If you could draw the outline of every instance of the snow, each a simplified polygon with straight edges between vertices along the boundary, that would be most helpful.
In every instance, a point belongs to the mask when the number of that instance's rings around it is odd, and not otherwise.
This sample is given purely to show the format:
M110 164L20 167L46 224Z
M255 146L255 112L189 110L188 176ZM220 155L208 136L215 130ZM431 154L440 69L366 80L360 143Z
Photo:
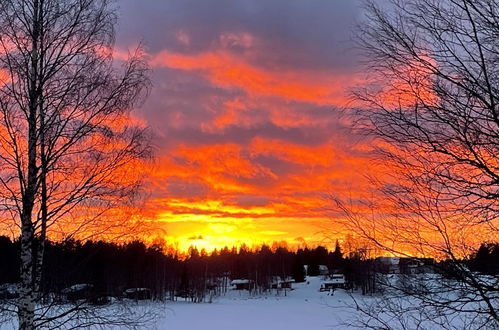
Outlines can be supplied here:
M214 298L213 303L194 303L182 301L159 303L137 302L135 309L143 311L148 308L153 309L157 316L153 322L143 327L148 329L171 330L188 330L192 329L215 330L264 330L268 329L277 330L315 330L350 329L341 322L348 319L352 310L347 307L347 302L352 300L348 293L340 289L335 291L333 296L328 292L319 292L322 277L310 277L306 283L296 283L293 290L280 290L278 296L274 289L271 294L255 296L244 290L229 290L225 296ZM16 323L13 318L10 322L0 324L0 330L6 330L15 329ZM106 308L112 310L112 306Z
M261 329L284 330L306 329L313 330L349 329L344 323L354 311L346 305L352 302L348 293L341 289L336 290L332 296L327 292L319 292L321 281L321 277L309 277L308 282L295 284L293 290L287 290L285 295L282 289L277 297L275 289L271 295L257 296L250 296L247 291L231 291L225 296L217 298L213 303L196 304L180 301L166 303L166 315L158 324L158 329L179 330L195 329L212 330L257 330Z
M145 329L174 330L187 330L191 329L214 330L327 330L335 329L344 330L360 328L348 325L352 322L356 324L359 319L365 319L365 315L356 309L354 299L362 305L374 307L370 311L391 325L395 329L402 329L399 323L407 320L397 320L400 315L391 313L386 308L393 302L409 307L419 302L408 297L401 297L397 300L390 300L389 295L363 296L358 292L352 294L342 289L337 289L333 292L320 292L323 277L308 277L306 283L295 283L292 290L272 290L271 294L253 295L244 290L229 290L225 296L214 297L212 303L194 303L181 300L166 303L125 299L107 306L99 307L97 315L108 315L128 317L132 320L137 320L139 315L143 315L148 322L139 327ZM468 315L462 314L442 319L442 324L453 324L462 329ZM0 330L16 329L16 321L13 316L9 322L2 324L0 316ZM437 323L431 323L432 319L427 319L422 323L426 329L440 329L444 327L435 327ZM438 310L425 314L408 316L412 323L419 316L437 315ZM120 326L111 327L106 325L105 329L122 329ZM396 280L396 276L390 275L387 280ZM432 282L431 277L436 275L429 274L428 282Z

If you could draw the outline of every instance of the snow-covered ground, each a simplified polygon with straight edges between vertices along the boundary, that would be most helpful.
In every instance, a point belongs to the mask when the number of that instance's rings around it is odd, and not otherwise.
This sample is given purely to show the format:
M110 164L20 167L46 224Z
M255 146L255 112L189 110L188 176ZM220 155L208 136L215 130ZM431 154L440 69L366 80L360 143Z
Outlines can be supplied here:
M294 290L288 291L286 296L276 294L254 297L243 291L236 291L228 292L226 296L215 299L213 303L195 304L181 301L167 303L165 314L158 323L158 329L179 330L197 329L210 330L287 330L304 329L315 330L346 329L350 328L346 324L354 311L348 307L352 302L350 296L343 290L336 290L333 296L326 292L319 292L321 278L312 277L305 283L294 284Z
M90 310L94 313L88 316L90 321L100 320L107 325L98 327L84 326L85 329L122 329L122 325L109 326L109 320L124 322L144 321L138 329L183 330L198 329L207 330L325 330L362 329L362 322L368 321L369 325L382 326L384 322L394 329L409 329L416 328L415 323L422 329L447 329L453 326L457 329L499 329L494 322L484 325L475 313L442 314L440 310L421 309L417 300L407 296L400 296L394 299L390 295L364 296L357 292L352 294L341 289L336 290L333 294L319 291L322 279L318 277L309 277L305 283L294 284L294 289L277 295L275 290L270 294L254 296L245 291L230 290L226 295L214 298L212 303L194 303L182 301L162 303L158 302L125 300ZM8 318L7 314L0 315L0 330L16 329L17 323L13 314L2 324L1 316ZM73 329L75 325L81 326L82 318L72 318L63 329ZM361 305L364 312L368 311L375 319L366 318L366 314L356 309L354 299ZM399 306L410 307L407 314L402 319L398 309ZM472 312L478 305L470 305ZM376 319L382 320L381 325ZM60 313L65 307L61 306ZM359 327L354 327L352 323Z
M246 291L230 290L226 295L214 298L212 303L194 303L181 301L162 303L133 302L127 306L130 312L140 314L149 313L154 315L154 320L140 327L146 329L183 330L199 329L206 330L304 330L350 329L343 323L349 320L354 312L347 304L352 301L348 293L340 289L335 291L333 295L328 292L319 292L321 281L320 277L311 277L304 283L294 284L294 290L287 290L285 297L282 290L278 296L275 290L271 294L256 296L251 295ZM0 325L0 330L11 330L16 328L17 322L13 316L12 319ZM100 311L104 314L113 313L113 308L118 310L117 306L107 306ZM119 325L111 329L120 329Z

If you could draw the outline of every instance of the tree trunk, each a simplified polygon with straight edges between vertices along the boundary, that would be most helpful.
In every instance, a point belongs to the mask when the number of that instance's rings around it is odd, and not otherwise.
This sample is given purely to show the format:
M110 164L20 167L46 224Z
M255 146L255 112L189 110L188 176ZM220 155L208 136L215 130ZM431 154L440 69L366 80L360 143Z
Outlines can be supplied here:
M39 86L39 41L40 25L39 8L40 4L38 0L33 0L33 32L31 38L32 47L31 52L31 73L28 78L29 84L29 90L28 94L29 102L28 133L28 154L27 181L22 202L23 211L21 217L22 226L21 231L21 260L20 267L21 287L18 305L18 313L19 329L26 330L35 329L35 313L36 291L34 280L34 261L33 246L35 243L35 231L32 216L37 189L37 177L38 173L37 158L37 113L40 99Z
M23 214L23 220L21 240L21 263L20 270L21 282L20 295L18 305L18 313L19 329L26 330L34 329L35 297L33 290L33 256L32 252L33 242L33 229L31 225L31 220L29 216Z

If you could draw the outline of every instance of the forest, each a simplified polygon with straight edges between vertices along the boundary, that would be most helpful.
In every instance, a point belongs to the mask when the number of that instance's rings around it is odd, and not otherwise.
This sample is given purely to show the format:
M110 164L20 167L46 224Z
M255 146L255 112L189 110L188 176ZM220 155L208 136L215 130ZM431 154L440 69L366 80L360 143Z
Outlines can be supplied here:
M326 277L334 272L344 274L350 290L359 290L364 294L371 294L377 291L375 274L385 272L375 259L366 259L359 250L345 256L339 244L331 251L322 246L293 250L283 247L263 245L253 250L243 245L239 248L225 248L208 253L191 247L186 255L165 252L157 245L148 246L139 240L121 244L111 242L66 240L61 242L50 242L46 246L41 293L47 302L86 299L95 304L109 303L112 299L125 297L138 299L175 300L180 299L195 302L210 302L213 297L222 295L232 288L231 281L244 278L251 284L247 288L253 294L286 294L273 285L276 281L289 279L299 283L307 280L305 275ZM7 299L17 296L16 289L10 289L19 282L19 242L0 235L0 298ZM478 250L460 263L473 271L485 274L499 274L499 243L483 243ZM458 269L453 262L424 259L426 263L430 262L436 272L443 273L449 278L459 278Z

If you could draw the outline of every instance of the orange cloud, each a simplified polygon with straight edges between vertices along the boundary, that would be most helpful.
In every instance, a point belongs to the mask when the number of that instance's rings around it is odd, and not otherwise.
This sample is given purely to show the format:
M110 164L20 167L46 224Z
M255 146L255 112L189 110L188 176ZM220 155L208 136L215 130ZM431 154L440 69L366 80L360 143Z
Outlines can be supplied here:
M232 88L236 87L244 90L250 94L262 96L274 96L290 100L309 102L323 105L330 104L343 105L348 103L349 99L346 94L346 87L352 83L352 76L334 77L325 75L309 74L302 72L274 72L254 66L230 53L221 51L191 55L178 54L165 50L153 56L150 62L152 66L199 72L204 77L219 86L226 88Z
M310 242L319 242L323 237L317 233L326 228L335 227L330 217L331 201L327 199L327 194L338 194L342 196L356 195L366 179L360 174L366 167L366 160L350 154L336 145L332 141L316 146L299 145L280 140L255 137L246 145L232 143L201 145L179 145L160 160L154 173L156 177L155 182L162 182L163 188L167 187L170 180L180 180L187 188L201 183L206 186L206 192L199 196L181 196L173 194L150 199L148 208L154 210L157 221L164 223L169 234L168 238L177 242L182 249L186 249L190 244L210 249L224 245L241 244L257 244L301 236ZM279 172L258 162L261 156L270 157L291 164L294 170L287 172ZM187 239L194 235L204 237L195 241ZM292 226L282 224L292 222ZM264 177L263 185L259 180Z
M197 53L179 53L168 50L149 55L151 67L170 69L199 78L220 89L229 90L229 96L212 95L215 100L193 94L193 102L209 102L198 105L207 111L197 118L188 118L193 114L169 105L168 127L181 130L186 126L199 132L200 140L195 142L173 142L160 151L150 183L154 195L146 203L152 217L167 230L169 240L185 250L191 245L210 250L224 245L257 244L300 237L298 244L317 243L324 238L316 233L331 225L330 201L325 197L331 193L346 195L358 193L366 179L359 173L366 169L366 156L371 148L363 145L352 147L348 141L332 137L339 132L300 143L300 136L329 134L328 127L333 127L338 119L327 112L329 107L343 107L351 103L347 88L360 82L356 76L309 69L279 71L260 66L254 60L260 49L259 40L249 33L224 33L219 36L219 49ZM236 141L224 135L229 127L231 132L240 128L254 135L246 135ZM192 41L184 31L177 31L175 36L181 44L187 47ZM216 144L201 140L205 136L216 136ZM289 139L274 135L280 132L289 133ZM245 50L237 54L230 51L233 47ZM273 132L262 132L269 126Z

